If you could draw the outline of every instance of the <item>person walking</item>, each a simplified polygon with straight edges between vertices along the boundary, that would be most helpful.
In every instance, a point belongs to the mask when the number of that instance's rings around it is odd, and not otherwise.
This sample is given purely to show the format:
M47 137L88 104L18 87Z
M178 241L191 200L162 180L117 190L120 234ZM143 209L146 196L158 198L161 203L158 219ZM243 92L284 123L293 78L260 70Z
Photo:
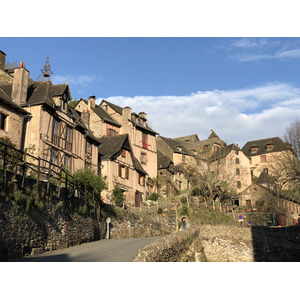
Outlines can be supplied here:
M186 223L186 219L184 216L181 221L181 225L183 231L184 230L186 229L187 221Z

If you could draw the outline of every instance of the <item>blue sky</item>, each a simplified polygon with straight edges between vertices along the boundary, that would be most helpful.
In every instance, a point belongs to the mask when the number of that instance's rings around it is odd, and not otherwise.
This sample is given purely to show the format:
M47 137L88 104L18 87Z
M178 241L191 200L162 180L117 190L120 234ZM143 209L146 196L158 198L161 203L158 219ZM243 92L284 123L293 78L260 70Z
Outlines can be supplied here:
M249 140L283 135L286 126L300 115L300 38L294 38L235 37L229 38L184 37L180 38L149 37L113 38L98 37L87 38L0 38L1 50L7 54L7 62L24 61L32 79L37 79L48 55L53 73L53 83L58 84L68 81L73 99L85 98L95 94L98 104L103 98L122 106L130 106L136 112L144 111L148 114L149 124L163 136L174 137L197 133L200 139L208 138L211 129L215 130L218 135L227 142L242 145Z

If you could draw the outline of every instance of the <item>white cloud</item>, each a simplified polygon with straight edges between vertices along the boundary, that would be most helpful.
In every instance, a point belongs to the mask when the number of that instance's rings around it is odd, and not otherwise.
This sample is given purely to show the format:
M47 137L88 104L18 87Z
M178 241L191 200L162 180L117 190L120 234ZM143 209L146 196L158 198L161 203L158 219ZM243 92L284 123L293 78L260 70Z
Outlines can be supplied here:
M67 81L70 86L77 86L86 87L90 85L93 82L101 80L98 75L97 77L93 75L83 74L85 75L64 75L66 76L61 75L57 75L53 76L53 83L55 84L59 84L63 83Z
M274 38L241 38L232 42L228 45L227 50L229 53L229 58L235 60L242 62L248 62L269 59L296 59L300 57L299 39L294 38L287 41Z
M229 143L238 143L241 147L249 140L278 136L282 136L287 125L300 115L300 89L288 84L282 83L270 83L260 86L236 90L225 90L201 91L184 96L155 96L113 97L107 98L107 100L123 107L129 106L137 113L143 111L147 113L149 122L151 123L152 128L163 136L172 137L182 136L197 133L200 139L206 139L210 133L210 129L215 130L219 137Z

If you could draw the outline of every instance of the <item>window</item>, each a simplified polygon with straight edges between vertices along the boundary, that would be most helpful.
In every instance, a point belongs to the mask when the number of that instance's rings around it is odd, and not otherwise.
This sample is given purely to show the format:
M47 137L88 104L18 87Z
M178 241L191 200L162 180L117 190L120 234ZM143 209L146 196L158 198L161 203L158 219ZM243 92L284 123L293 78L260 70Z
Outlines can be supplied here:
M239 162L239 158L236 158L235 160L236 164L237 164L241 163Z
M186 158L185 155L182 155L182 163L185 163Z
M263 171L264 172L267 174L268 174L268 168L264 168Z
M119 176L120 178L129 179L129 168L122 165L119 165Z
M124 158L126 158L126 150L124 149L123 148L121 156Z
M219 149L218 148L217 146L214 146L214 150L215 152Z
M50 160L52 164L57 164L57 150L53 149L51 149L51 155Z
M91 146L90 142L86 140L86 153L91 153Z
M148 135L144 133L142 133L142 146L144 149L148 149Z
M240 175L240 169L238 167L236 170L236 175Z
M67 155L65 155L64 164L64 165L67 170L71 170L71 157Z
M271 151L273 149L274 145L270 144L267 144L266 146L266 150L269 151Z
M237 188L241 188L241 181L237 181Z
M72 145L71 141L72 137L72 130L71 128L67 126L66 129L66 138L65 149L70 152L72 151Z
M66 141L71 142L71 137L72 129L71 128L67 126L66 129Z
M116 136L117 134L115 130L110 128L108 128L107 131L107 136Z
M0 113L0 129L5 130L7 130L7 116L4 114Z
M58 120L54 118L53 121L53 128L52 133L56 135L57 137L59 133L59 120Z
M251 153L256 153L258 149L258 147L251 147L250 150Z
M57 119L53 118L52 135L52 143L56 145L60 146L59 129L59 121Z
M267 155L261 155L260 158L261 163L262 163L267 161L266 156Z
M141 162L142 164L146 164L147 163L146 154L145 153L141 153Z
M252 164L252 158L249 158L249 164Z
M145 186L145 176L141 174L139 174L139 185L144 186Z

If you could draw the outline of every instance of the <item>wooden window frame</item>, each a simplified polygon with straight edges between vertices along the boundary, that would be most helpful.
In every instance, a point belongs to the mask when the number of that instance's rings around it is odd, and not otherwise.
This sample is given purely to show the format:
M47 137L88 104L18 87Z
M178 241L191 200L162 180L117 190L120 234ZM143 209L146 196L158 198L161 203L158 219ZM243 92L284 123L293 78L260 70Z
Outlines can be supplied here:
M145 187L145 183L146 179L145 181L145 175L142 175L140 172L139 175L138 179L140 179L138 181L139 185L143 186L144 187Z
M127 150L123 149L122 150L121 156L124 158L126 158L126 151Z
M140 161L141 159L141 164L142 164L146 165L147 163L147 153L141 152L141 157ZM144 157L144 162L142 158L142 157Z

